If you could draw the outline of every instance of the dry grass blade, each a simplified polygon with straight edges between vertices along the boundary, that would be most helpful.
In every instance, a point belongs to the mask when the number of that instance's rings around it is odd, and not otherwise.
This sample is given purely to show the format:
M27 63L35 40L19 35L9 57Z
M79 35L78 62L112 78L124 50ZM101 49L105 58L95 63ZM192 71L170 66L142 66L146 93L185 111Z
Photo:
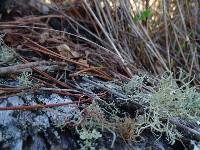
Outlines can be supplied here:
M117 48L113 42L113 41L106 31L103 26L99 20L96 16L92 9L91 8L86 0L84 0L84 2L87 8L92 15L99 26L109 42L112 46L115 51L121 60L124 66L125 65L126 67L125 61L122 56L120 52L119 52ZM126 68L130 76L132 76L132 74L129 68L127 66Z

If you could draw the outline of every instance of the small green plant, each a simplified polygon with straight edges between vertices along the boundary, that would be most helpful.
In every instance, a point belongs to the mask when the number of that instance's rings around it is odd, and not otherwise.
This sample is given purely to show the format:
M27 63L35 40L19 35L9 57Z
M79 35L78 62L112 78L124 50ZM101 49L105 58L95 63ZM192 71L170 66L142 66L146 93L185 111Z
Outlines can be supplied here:
M114 103L101 102L103 103L99 104L96 102L94 102L88 106L82 113L82 119L80 119L80 122L79 127L84 130L80 130L81 132L84 131L83 133L88 132L93 134L95 133L92 133L94 129L97 131L101 131L101 134L106 133L105 131L106 131L112 134L112 141L110 147L114 148L115 141L117 137L120 137L126 140L135 140L136 135L135 132L135 124L134 119L132 119L124 114L124 116L120 117L116 114L119 114L119 110L115 105ZM89 141L85 139L85 142L82 143L85 145L91 145ZM79 131L78 133L80 135L81 135ZM83 142L83 138L81 138L82 140ZM95 141L94 139L93 142Z
M102 137L102 134L95 129L89 130L88 130L84 128L83 128L79 131L78 132L80 136L81 142L83 142L79 145L81 145L81 150L95 150L95 141Z
M23 87L27 87L33 84L32 83L32 82L30 78L32 74L32 72L22 72L20 76L17 78L19 82L19 85Z
M152 11L149 9L147 9L142 11L132 19L135 21L144 21L148 19L148 18L152 16Z

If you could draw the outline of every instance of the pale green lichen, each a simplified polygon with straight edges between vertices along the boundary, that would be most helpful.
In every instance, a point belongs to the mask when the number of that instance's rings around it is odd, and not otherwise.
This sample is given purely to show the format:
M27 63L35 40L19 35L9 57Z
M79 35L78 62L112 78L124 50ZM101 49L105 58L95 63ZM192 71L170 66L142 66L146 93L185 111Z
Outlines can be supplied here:
M126 102L127 104L132 101L138 102L144 106L144 114L136 115L136 118L134 119L127 118L126 124L124 124L125 120L117 115L119 113L118 109L115 105L114 101L111 103L103 102L100 104L94 102L86 108L88 116L84 116L84 120L80 120L81 124L81 129L84 129L82 134L80 139L81 139L85 149L84 145L89 145L88 148L92 145L90 140L84 140L83 136L90 134L94 129L97 131L101 131L101 129L105 129L113 134L113 141L111 145L113 146L117 135L126 139L130 139L134 140L138 136L146 129L150 129L152 133L157 135L159 139L164 134L169 143L174 144L175 141L180 139L182 135L176 128L176 126L170 123L170 119L176 118L186 120L200 121L200 114L198 110L200 109L200 93L193 87L189 87L190 84L184 82L185 80L181 81L182 85L177 85L177 80L173 78L171 73L166 73L159 79L154 79L146 75L142 76L134 76L132 80L128 83L124 85L123 89L129 99ZM88 132L86 135L84 132ZM93 144L95 143L93 139Z
M12 59L13 58L13 54L6 48L8 47L2 46L0 48L0 60L1 62L5 62Z
M102 134L95 129L91 130L88 130L84 128L83 127L80 131L78 130L79 135L81 140L81 148L79 149L84 150L95 150L95 141L102 137Z
M123 89L125 93L129 98L129 100L134 101L143 105L144 104L148 103L149 101L149 97L152 93L153 87L149 86L146 85L150 83L151 85L155 84L153 83L155 79L153 79L147 76L148 75L144 75L138 76L140 75L136 75L134 76L133 76L131 80L126 84L124 84Z
M174 118L178 118L191 120L196 121L200 121L200 93L194 88L196 87L190 87L189 84L182 82L183 86L179 87L176 82L177 80L173 79L172 74L168 74L170 75L164 76L162 77L160 81L159 87L150 92L148 98L145 93L142 97L143 92L139 92L141 98L144 97L146 102L148 102L146 106L145 107L145 111L144 115L142 115L138 116L136 122L138 123L137 128L137 133L140 134L144 129L149 128L150 128L152 132L158 134L163 135L164 133L171 144L172 144L178 139L182 136L181 135L172 124L169 123L169 119ZM138 83L141 85L142 77ZM133 93L133 95L137 95L137 93Z
M131 80L126 84L123 86L123 88L126 94L129 95L134 95L140 93L140 90L142 87L145 76L140 76L137 75L133 76Z
M11 50L4 42L1 35L0 36L0 62L7 62L13 59L14 56Z
M28 86L32 85L32 81L31 78L32 72L22 72L18 78L17 76L18 82L19 80L19 85L23 87L30 87Z

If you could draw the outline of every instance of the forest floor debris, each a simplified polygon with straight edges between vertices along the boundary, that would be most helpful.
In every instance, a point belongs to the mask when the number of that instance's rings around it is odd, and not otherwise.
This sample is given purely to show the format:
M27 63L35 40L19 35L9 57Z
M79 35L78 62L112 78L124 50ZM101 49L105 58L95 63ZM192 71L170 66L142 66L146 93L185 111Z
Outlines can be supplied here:
M30 6L28 2L25 10L21 3L14 1L12 7L0 7L1 18L0 23L1 34L0 39L0 147L4 149L100 149L184 149L198 149L200 137L200 116L199 111L200 107L199 76L199 40L200 34L198 24L200 20L195 11L191 11L194 6L178 0L171 7L164 3L150 6L148 2L142 10L131 8L136 1L129 0L116 2L104 1L86 1L63 2L52 1L51 5L36 0ZM160 15L153 7L161 7L164 13ZM36 8L39 4L44 7L48 12ZM197 4L196 9L200 9ZM162 37L161 33L165 33Z

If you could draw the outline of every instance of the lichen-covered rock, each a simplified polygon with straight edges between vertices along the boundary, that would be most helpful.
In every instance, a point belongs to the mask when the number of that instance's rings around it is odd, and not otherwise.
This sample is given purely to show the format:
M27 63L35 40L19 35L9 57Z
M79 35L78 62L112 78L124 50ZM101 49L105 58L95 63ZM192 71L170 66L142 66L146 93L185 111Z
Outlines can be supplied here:
M55 149L69 149L74 146L73 138L69 137L71 136L67 131L61 131L59 127L67 125L67 119L73 119L79 112L77 108L73 104L68 106L62 107L54 109L45 109L34 111L29 110L19 111L15 111L11 110L7 111L0 111L0 145L1 149L22 150L22 149L33 150L38 149L36 150ZM23 98L27 101L23 101L20 97L16 96L5 99L0 99L0 107L5 107L23 105L27 104L32 105L36 104L36 100L31 95L27 95ZM48 97L37 96L44 104L53 103L71 102L70 98L64 99L58 95L53 94ZM61 133L65 132L65 134Z

